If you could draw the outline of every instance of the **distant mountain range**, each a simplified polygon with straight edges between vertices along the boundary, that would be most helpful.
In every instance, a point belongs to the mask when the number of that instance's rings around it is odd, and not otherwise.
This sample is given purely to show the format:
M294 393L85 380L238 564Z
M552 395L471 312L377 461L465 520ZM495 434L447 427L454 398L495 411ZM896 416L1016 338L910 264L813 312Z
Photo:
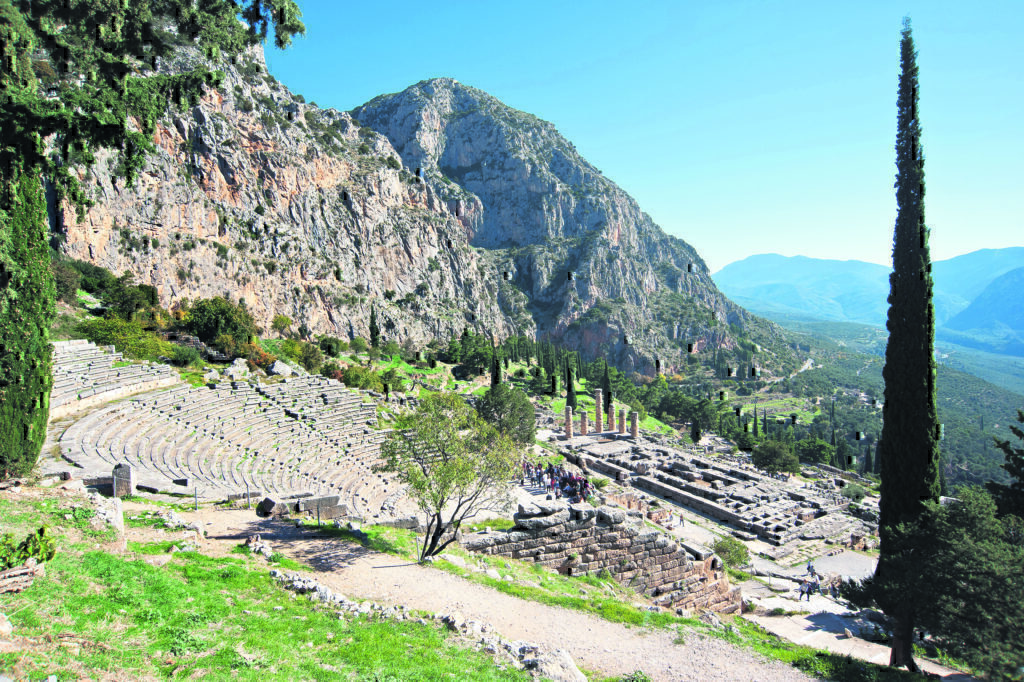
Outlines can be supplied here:
M712 276L719 288L735 302L754 312L770 316L793 316L819 320L862 323L884 327L888 308L889 267L858 261L845 261L761 254L732 263ZM933 264L934 294L938 338L984 351L1024 356L1024 246L1001 249L984 249Z

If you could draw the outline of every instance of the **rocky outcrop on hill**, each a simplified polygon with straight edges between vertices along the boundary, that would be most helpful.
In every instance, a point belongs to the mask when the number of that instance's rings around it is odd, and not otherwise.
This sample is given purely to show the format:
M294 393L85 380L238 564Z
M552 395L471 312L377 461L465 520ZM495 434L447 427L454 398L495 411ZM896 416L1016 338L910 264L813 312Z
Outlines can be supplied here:
M506 280L501 286L526 293L539 333L561 340L591 356L611 357L622 367L652 374L656 356L667 370L681 363L686 351L733 347L737 339L727 326L759 326L760 331L771 330L726 299L715 286L705 263L689 244L665 234L625 192L584 159L551 123L508 107L490 95L446 77L419 83L398 94L381 96L351 112L362 123L386 135L409 167L418 167L426 180L453 206L473 245L486 249Z
M589 357L607 357L624 369L650 374L683 366L688 350L733 349L750 339L769 347L778 330L732 304L716 289L703 262L691 246L662 232L628 195L584 160L553 126L450 79L428 80L396 95L382 96L350 113L322 109L294 95L267 73L261 50L257 48L217 67L224 72L223 82L190 108L171 108L157 126L152 154L135 185L127 188L112 155L100 153L95 168L82 175L96 202L79 221L68 205L54 221L68 255L92 262L156 287L163 305L220 294L244 302L265 329L276 314L284 314L316 333L367 337L370 306L376 307L384 337L419 344L473 327L501 338L516 334L559 340ZM204 58L187 47L160 71L189 69Z
M154 134L155 150L133 187L126 187L110 155L101 153L96 167L83 178L96 202L79 221L69 205L56 222L63 232L63 250L71 257L87 260L156 287L165 307L186 299L221 295L244 300L260 324L268 329L274 314L283 314L319 333L368 337L369 306L376 305L383 336L398 340L446 337L474 324L502 336L533 333L531 317L522 310L526 298L503 296L480 255L468 246L465 231L446 202L402 166L388 139L355 123L347 113L321 109L291 93L267 73L261 48L219 65L226 77L193 108L169 110ZM202 58L188 49L160 70L188 69Z

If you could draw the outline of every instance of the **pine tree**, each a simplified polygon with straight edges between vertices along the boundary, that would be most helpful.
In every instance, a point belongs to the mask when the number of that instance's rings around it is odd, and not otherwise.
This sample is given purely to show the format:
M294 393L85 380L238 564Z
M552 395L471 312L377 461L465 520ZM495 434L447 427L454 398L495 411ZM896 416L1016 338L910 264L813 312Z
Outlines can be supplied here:
M918 112L918 69L909 19L904 21L901 42L901 73L899 81L896 176L897 216L895 225L887 327L889 332L884 370L885 394L882 437L877 456L881 459L880 556L874 580L875 598L894 621L890 665L917 671L912 655L915 606L905 585L926 579L913 573L926 568L905 559L913 550L896 532L896 525L916 520L924 511L924 503L939 498L938 449L935 384L933 289L927 230L924 220L924 176Z
M986 485L996 502L1001 516L1012 514L1024 520L1024 447L1016 447L1008 440L994 439L997 447L1004 452L1005 462L1001 466L1011 476L1011 483L1007 485L991 482ZM1024 429L1010 424L1010 432L1024 443ZM1017 409L1017 421L1024 426L1024 410Z
M377 317L374 306L371 307L369 322L369 334L370 346L373 348L378 348L380 344L380 330L377 321Z

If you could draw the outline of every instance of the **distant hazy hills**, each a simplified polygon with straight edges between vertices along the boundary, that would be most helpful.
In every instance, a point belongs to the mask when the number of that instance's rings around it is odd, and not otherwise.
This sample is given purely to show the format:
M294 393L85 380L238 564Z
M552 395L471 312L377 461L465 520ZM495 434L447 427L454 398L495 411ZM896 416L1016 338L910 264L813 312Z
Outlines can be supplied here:
M751 311L768 315L798 316L829 321L855 322L884 326L888 307L889 267L858 261L845 261L761 254L728 265L713 276L720 289L733 300ZM1000 249L984 249L933 264L937 326L937 336L962 345L993 352L1024 355L1024 246Z

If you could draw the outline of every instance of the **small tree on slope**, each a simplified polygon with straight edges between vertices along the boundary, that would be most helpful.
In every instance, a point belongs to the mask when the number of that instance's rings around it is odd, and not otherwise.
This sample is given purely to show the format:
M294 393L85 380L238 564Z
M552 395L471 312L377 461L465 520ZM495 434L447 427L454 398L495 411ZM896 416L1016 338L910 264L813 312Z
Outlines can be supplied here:
M511 439L501 434L486 422L456 393L440 393L427 396L414 413L401 415L395 419L394 430L382 446L383 463L376 470L396 473L427 518L426 533L420 556L421 561L444 550L453 540L463 521L485 509L504 510L510 508L512 483L519 470L520 452Z

